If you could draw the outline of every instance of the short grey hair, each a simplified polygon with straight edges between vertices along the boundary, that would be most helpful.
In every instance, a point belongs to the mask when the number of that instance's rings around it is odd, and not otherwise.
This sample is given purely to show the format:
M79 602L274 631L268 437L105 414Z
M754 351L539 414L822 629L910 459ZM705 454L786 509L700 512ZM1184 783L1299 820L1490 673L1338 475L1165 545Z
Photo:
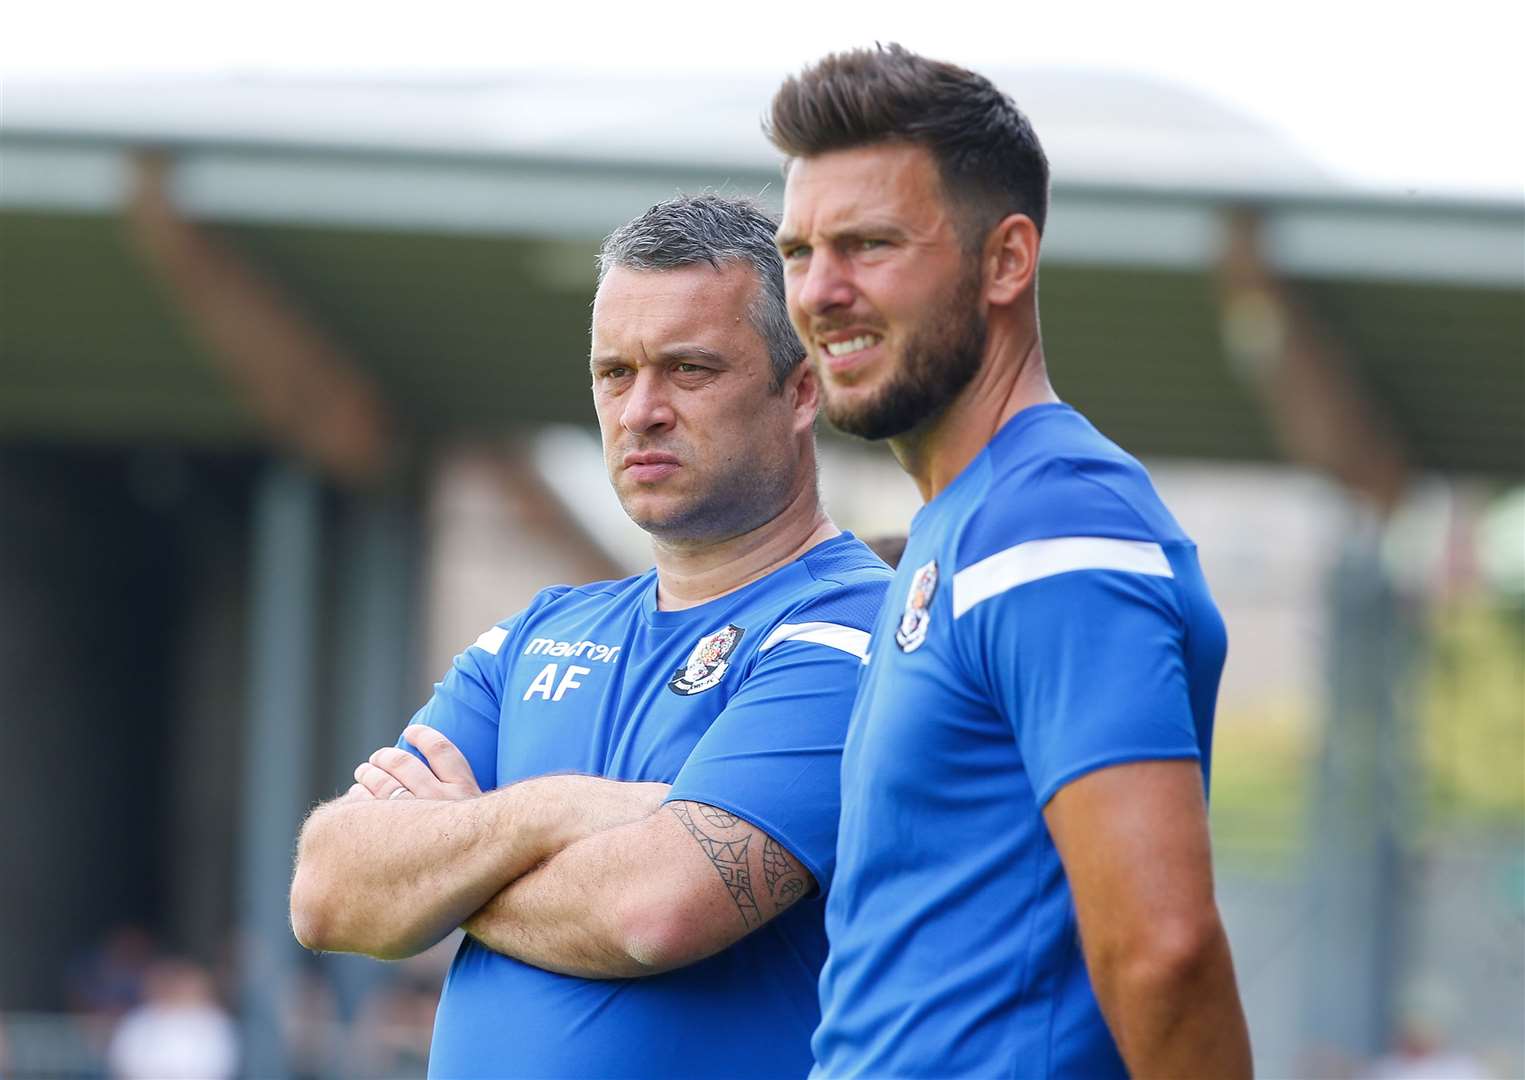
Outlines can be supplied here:
M638 270L670 270L706 263L720 270L726 263L745 262L755 271L759 287L748 316L766 345L770 360L773 390L777 392L806 354L790 320L785 299L782 261L775 243L777 222L751 199L708 193L682 195L658 204L608 235L598 255L598 283L616 266Z

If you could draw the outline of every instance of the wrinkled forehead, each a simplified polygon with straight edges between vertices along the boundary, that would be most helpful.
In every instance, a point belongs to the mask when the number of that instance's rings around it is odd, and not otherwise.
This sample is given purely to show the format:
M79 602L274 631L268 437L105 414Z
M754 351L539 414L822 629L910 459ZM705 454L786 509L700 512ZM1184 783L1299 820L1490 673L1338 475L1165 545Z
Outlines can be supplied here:
M735 348L738 333L757 335L748 316L757 288L757 274L747 263L727 262L717 268L705 263L670 269L638 269L625 266L612 266L598 287L593 304L592 335L594 352L637 342L650 351L677 342L730 342Z

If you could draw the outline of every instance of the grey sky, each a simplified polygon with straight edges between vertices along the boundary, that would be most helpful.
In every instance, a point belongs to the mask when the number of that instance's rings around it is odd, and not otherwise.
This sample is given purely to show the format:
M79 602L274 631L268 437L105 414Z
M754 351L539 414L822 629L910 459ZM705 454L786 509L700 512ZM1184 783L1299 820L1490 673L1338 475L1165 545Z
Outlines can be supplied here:
M1205 0L973 4L941 0L865 4L780 0L746 10L728 4L679 2L482 3L452 0L402 7L350 0L265 0L259 5L178 0L45 4L32 0L2 0L5 33L0 40L0 69L8 79L131 74L283 73L420 75L539 68L667 72L743 70L781 75L829 49L888 39L974 67L1076 66L1146 73L1197 88L1271 124L1334 173L1364 186L1429 194L1525 195L1525 125L1519 121L1525 86L1518 44L1525 39L1525 6L1492 0L1452 0L1444 5L1330 0L1248 5Z

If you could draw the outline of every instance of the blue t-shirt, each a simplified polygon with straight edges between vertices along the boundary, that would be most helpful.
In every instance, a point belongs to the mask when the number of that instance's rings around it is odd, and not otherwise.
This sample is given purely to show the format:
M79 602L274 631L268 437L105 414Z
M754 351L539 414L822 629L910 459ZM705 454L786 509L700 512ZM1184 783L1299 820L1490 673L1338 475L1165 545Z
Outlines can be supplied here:
M714 957L669 973L630 980L584 979L546 972L464 940L448 974L436 1019L428 1072L435 1077L687 1077L804 1076L810 1066L809 1038L819 1017L816 982L826 949L822 899L833 878L842 745L867 643L891 572L860 541L845 533L738 591L685 611L657 610L655 571L627 580L544 590L524 612L488 631L460 656L415 720L443 731L464 751L483 791L549 772L581 772L619 780L671 782L670 799L701 801L740 816L772 836L815 876L819 891Z
M1195 548L1159 500L1144 469L1066 405L1044 405L1020 411L950 485L919 512L875 630L844 754L837 876L826 904L830 954L821 979L822 1021L812 1043L820 1076L1049 1078L1126 1076L1124 1066L1095 1000L1078 942L1073 897L1040 811L1059 788L1095 769L1148 759L1199 759L1206 783L1215 696L1226 649L1225 630L1198 566Z

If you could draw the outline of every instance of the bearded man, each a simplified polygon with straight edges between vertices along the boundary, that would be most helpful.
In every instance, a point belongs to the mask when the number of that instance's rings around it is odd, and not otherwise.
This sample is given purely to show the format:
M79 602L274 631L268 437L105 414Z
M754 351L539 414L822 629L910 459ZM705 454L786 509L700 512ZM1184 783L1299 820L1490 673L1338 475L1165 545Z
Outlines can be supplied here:
M1011 100L980 75L891 46L829 56L785 83L773 101L768 132L788 159L784 218L778 235L791 314L822 385L828 419L847 433L886 441L924 496L875 631L844 754L837 874L826 906L830 953L821 981L823 1020L812 1041L820 1077L1241 1077L1251 1072L1250 1049L1226 936L1214 901L1206 803L1214 706L1227 640L1191 542L1158 498L1143 467L1056 396L1048 379L1036 305L1038 260L1047 207L1048 166L1035 132Z

